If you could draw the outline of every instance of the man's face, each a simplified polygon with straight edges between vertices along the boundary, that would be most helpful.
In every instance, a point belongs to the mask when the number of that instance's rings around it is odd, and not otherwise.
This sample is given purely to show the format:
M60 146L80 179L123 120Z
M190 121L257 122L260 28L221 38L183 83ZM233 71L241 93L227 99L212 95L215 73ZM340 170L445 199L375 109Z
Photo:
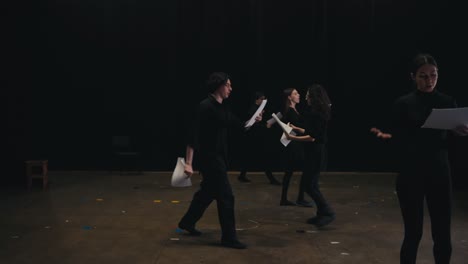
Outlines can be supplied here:
M229 96L232 90L231 82L229 78L226 83L219 88L220 94L223 99L227 99Z

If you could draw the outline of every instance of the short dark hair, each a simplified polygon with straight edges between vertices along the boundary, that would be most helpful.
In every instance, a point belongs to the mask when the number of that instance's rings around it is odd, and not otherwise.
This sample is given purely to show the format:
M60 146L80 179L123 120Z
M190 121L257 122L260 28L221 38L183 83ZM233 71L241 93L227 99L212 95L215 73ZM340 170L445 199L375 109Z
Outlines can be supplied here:
M256 100L260 99L260 98L265 96L265 93L261 91L256 91L254 94L254 99Z
M437 68L438 68L437 63L433 56L429 55L431 54L423 53L419 53L421 54L418 54L414 57L410 66L410 73L415 74L420 67L427 64L433 65Z
M216 91L221 85L225 85L230 78L228 74L223 72L215 72L211 73L207 80L206 85L209 93L212 93Z

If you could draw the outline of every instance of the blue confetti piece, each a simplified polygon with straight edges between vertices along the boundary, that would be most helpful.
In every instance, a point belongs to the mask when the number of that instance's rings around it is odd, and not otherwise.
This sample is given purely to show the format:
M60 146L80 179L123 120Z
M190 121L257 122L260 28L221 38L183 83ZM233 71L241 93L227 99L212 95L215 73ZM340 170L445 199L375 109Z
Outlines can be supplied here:
M91 230L94 228L91 226L83 226L82 229L87 230Z
M177 227L175 231L178 233L183 233L184 231L182 229L178 228Z

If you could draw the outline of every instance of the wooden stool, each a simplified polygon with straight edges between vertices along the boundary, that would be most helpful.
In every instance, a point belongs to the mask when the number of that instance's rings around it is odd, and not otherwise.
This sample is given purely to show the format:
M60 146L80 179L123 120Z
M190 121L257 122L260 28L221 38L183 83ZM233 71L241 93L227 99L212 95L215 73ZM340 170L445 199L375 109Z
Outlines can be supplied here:
M35 178L42 178L43 184L43 189L44 191L47 187L48 181L48 160L27 160L26 162L25 160L26 166L26 171L28 190L31 190L32 186L32 179ZM42 169L42 173L38 175L34 175L33 173L33 169L34 167L38 167Z

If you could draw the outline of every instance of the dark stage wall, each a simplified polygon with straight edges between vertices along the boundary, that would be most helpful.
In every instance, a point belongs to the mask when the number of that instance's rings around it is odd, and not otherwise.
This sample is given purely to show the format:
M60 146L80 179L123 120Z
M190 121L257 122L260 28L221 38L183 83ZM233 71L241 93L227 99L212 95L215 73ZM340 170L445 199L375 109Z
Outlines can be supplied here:
M320 82L328 88L333 104L333 119L330 125L329 170L346 171L392 171L392 156L387 145L375 139L367 132L372 125L385 126L385 117L392 101L412 88L406 66L411 57L418 51L433 53L440 64L439 89L456 97L460 106L468 106L468 92L464 80L467 57L466 42L462 40L466 18L458 15L460 8L441 1L308 0L292 1L241 0L231 1L207 0L139 1L82 1L60 0L25 5L18 3L5 4L6 49L7 139L4 154L18 165L27 157L48 157L52 169L107 169L110 165L111 135L132 135L142 155L143 168L151 170L172 170L177 156L184 155L185 121L193 106L206 95L202 84L211 71L226 71L232 75L233 92L229 102L240 115L247 109L249 95L256 90L264 90L269 97L269 108L278 110L281 90L288 87L296 87L304 95L303 88L313 82ZM465 139L454 139L454 154L456 172L464 169L467 143ZM233 169L238 169L237 157L241 156L241 149L233 147Z

